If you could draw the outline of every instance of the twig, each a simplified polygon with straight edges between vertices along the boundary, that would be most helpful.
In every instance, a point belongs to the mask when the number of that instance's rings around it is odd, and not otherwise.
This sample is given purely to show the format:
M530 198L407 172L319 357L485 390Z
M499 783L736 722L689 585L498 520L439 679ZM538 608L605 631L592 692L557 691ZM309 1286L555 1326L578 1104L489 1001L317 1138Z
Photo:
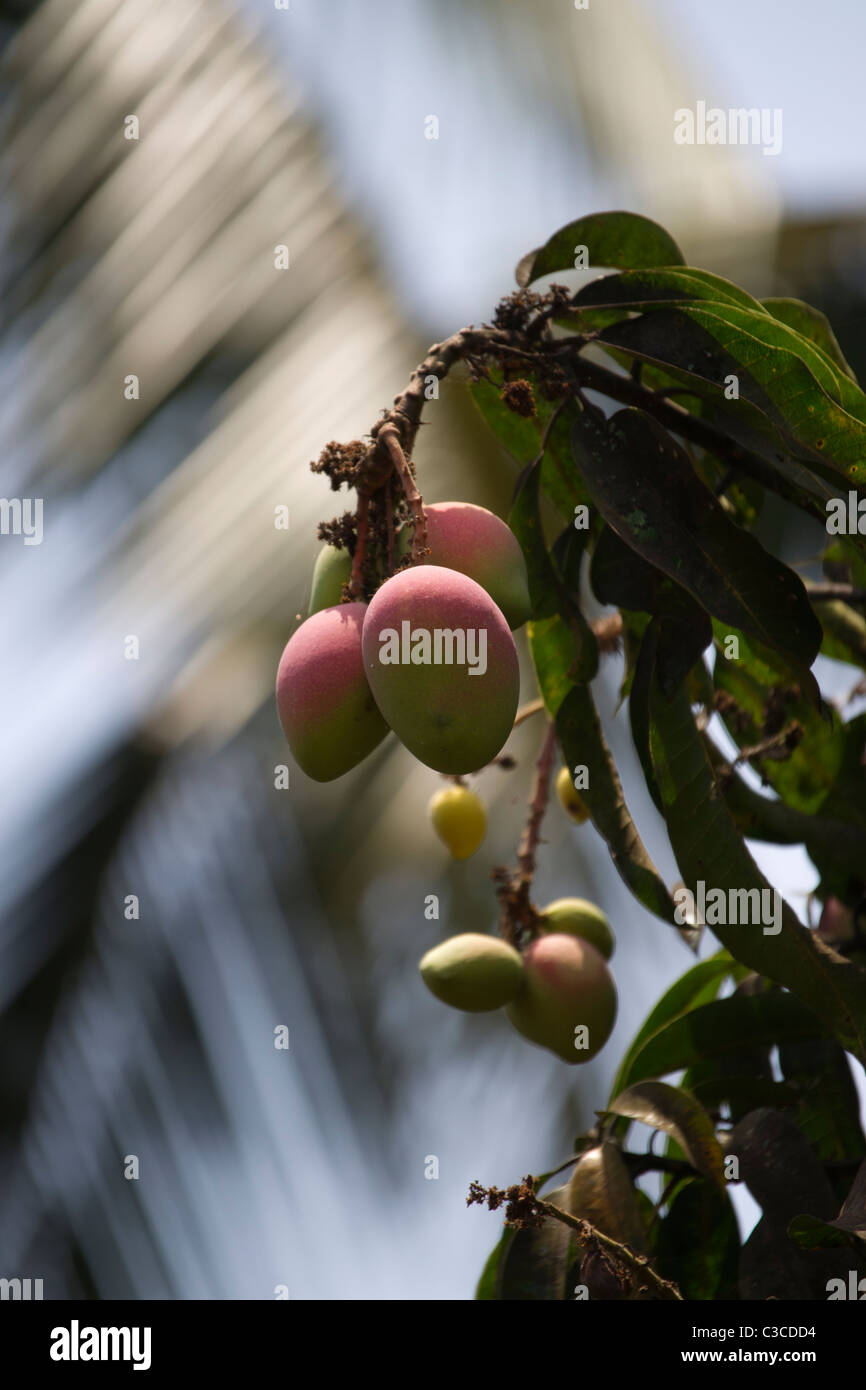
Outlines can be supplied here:
M532 701L528 702L517 711L514 721L513 728L516 728L527 719L542 711L545 707L543 698L540 697Z
M682 1295L675 1284L664 1279L653 1270L646 1257L638 1254L628 1246L617 1241L603 1233L584 1219L575 1217L552 1204L538 1199L537 1208L541 1213L561 1222L576 1232L582 1244L595 1244L607 1251L621 1264L656 1292L660 1300L673 1301L683 1301Z
M548 799L549 783L554 753L556 734L555 726L552 721L548 725L537 763L531 799L529 805L529 815L518 852L518 871L515 882L515 889L528 891L535 872L535 855L539 840L541 826Z
M762 740L753 746L743 749L730 766L731 771L743 763L772 754L778 750L786 750L788 756L802 739L803 733L803 726L797 720L793 720L787 726L777 733Z
M850 584L829 582L813 583L806 581L805 585L809 598L814 601L824 601L841 600L849 604L866 605L866 589L856 587Z

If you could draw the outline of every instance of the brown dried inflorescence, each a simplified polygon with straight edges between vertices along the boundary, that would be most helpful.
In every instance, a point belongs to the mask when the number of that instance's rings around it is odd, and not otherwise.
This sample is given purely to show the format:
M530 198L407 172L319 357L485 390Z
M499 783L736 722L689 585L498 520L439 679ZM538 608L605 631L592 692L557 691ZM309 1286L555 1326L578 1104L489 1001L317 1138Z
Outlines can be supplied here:
M486 1203L489 1210L497 1210L505 1204L505 1223L518 1229L525 1229L541 1226L545 1218L539 1208L534 1187L535 1179L528 1174L520 1183L503 1190L493 1186L486 1188L476 1181L470 1184L469 1195L466 1200L467 1205Z
M513 412L525 418L533 417L536 409L533 390L531 384L526 380L522 378L516 380L508 381L501 388L500 396L504 404Z
M311 472L325 474L330 480L332 490L338 490L343 483L353 486L358 482L360 471L369 454L368 446L358 439L342 444L334 440L325 445L318 459L310 464Z

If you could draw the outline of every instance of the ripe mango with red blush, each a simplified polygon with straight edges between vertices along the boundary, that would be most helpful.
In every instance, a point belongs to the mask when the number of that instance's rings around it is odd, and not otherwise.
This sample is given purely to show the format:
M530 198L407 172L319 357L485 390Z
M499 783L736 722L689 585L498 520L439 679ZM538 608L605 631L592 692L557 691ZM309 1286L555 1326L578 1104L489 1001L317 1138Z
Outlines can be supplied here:
M530 601L526 565L521 547L512 531L500 518L485 508L464 502L442 502L426 506L428 556L426 563L451 569L466 575L482 586L502 611L511 629L519 628L530 616ZM412 548L413 530L409 525L400 532L398 551L403 556Z
M511 731L519 696L519 665L514 641L502 612L478 583L459 572L439 566L420 565L398 572L381 586L369 603L363 627L364 670L381 714L409 751L423 763L444 774L467 774L487 765L499 753Z
M362 651L362 631L367 604L349 603L321 610L306 620L289 639L279 664L276 686L277 708L284 734L298 764L312 779L323 782L338 778L362 761L384 738L389 729L376 704L365 675Z

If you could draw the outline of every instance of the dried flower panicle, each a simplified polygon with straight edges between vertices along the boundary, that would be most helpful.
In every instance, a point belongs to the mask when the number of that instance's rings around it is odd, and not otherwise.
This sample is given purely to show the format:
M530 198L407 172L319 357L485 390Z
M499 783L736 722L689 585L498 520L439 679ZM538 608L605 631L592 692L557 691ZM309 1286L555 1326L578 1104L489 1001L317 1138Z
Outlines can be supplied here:
M534 1187L535 1179L529 1174L522 1181L503 1190L493 1186L486 1188L477 1182L471 1182L466 1205L486 1203L489 1210L497 1210L505 1204L505 1224L520 1229L525 1229L542 1226L545 1218L539 1208Z

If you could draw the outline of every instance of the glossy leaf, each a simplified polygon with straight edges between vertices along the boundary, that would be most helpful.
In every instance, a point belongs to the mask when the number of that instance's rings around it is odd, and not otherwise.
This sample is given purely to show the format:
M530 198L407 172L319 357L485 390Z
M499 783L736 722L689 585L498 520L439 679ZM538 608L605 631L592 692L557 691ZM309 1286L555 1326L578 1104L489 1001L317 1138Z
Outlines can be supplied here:
M609 1139L585 1151L576 1165L568 1186L568 1209L572 1215L586 1220L597 1229L639 1253L644 1253L647 1247L645 1228L635 1189L617 1144Z
M590 266L618 268L684 264L684 257L675 242L661 226L641 215L622 211L612 211L588 216L569 223L554 234L542 247L530 252L520 260L515 273L518 286L525 287L542 276L575 268L576 247L587 246Z
M720 1191L725 1190L723 1153L716 1137L713 1122L699 1101L685 1090L654 1080L648 1080L630 1086L611 1101L608 1107L613 1113L663 1131L673 1137L695 1169L716 1184Z
M602 330L600 340L670 372L701 395L710 387L721 414L731 427L739 420L749 432L738 437L750 445L762 439L773 444L777 464L792 455L814 475L849 487L866 486L866 399L851 379L830 364L817 349L771 317L726 305L723 317L716 304L709 307L685 305L660 308ZM724 393L732 378L736 378L739 396L726 398Z
M574 686L556 710L556 729L564 761L569 768L584 764L588 770L589 786L581 792L595 827L606 841L613 862L621 876L641 903L664 920L675 925L675 906L666 886L643 844L627 807L621 782L596 712L591 693L586 686Z
M681 449L663 428L641 411L626 408L605 422L585 411L576 421L571 440L584 479L607 523L627 545L685 589L710 614L737 627L783 654L814 694L815 685L807 670L821 646L821 629L799 578L730 520L713 494L701 482Z
M818 310L797 298L771 297L761 300L762 306L776 318L815 344L834 365L856 382L856 375L845 359L828 319Z

